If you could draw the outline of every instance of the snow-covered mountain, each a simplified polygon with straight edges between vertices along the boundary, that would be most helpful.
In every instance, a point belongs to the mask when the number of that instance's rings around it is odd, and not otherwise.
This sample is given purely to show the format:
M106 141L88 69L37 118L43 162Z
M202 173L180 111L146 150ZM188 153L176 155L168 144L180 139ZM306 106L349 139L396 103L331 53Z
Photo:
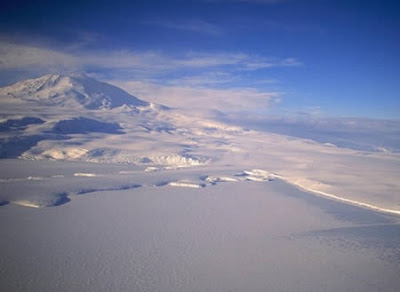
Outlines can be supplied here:
M6 87L0 89L0 95L28 101L38 102L44 105L59 105L67 107L71 107L76 105L80 105L87 109L109 109L125 105L130 106L149 106L148 102L139 99L131 95L117 87L94 79L82 74L75 74L67 76L63 75L56 75L52 74L43 76L39 78L20 81L13 85Z
M400 209L398 194L400 187L398 176L400 156L394 153L369 153L322 144L315 141L241 128L204 118L197 113L166 108L139 99L114 86L80 75L63 76L59 75L47 75L40 78L22 81L10 86L0 89L0 158L20 158L33 161L39 165L41 160L107 163L118 166L123 164L128 167L112 179L109 185L102 185L103 190L131 187L120 175L129 175L134 167L143 171L159 171L166 179L155 182L156 186L166 185L193 187L201 187L206 183L237 180L265 181L269 179L269 173L296 186L330 198L381 210ZM7 174L2 179L4 184L10 182L11 191L0 195L0 202L29 201L28 205L43 206L55 205L58 197L54 198L54 190L49 190L50 201L45 201L41 195L35 199L14 188L13 182L21 182L20 177L10 181ZM181 172L178 180L170 185L170 169L195 168ZM197 171L199 182L187 181L191 171ZM97 185L88 185L84 189L75 190L75 194L95 189ZM78 176L86 175L96 178L96 174L79 171ZM26 181L31 184L31 174ZM57 193L71 192L64 189ZM263 169L248 172L249 169ZM119 185L121 179L124 183Z
M193 157L188 148L182 149L182 141L187 139L186 134L192 130L185 127L194 120L168 110L166 106L150 103L129 94L118 87L102 82L81 74L66 75L46 75L39 78L21 81L7 87L0 88L0 158L17 158L63 160L75 160L97 162L120 162L136 164L181 165L201 164L208 159ZM175 137L167 147L163 138L163 132ZM154 135L161 136L156 139Z

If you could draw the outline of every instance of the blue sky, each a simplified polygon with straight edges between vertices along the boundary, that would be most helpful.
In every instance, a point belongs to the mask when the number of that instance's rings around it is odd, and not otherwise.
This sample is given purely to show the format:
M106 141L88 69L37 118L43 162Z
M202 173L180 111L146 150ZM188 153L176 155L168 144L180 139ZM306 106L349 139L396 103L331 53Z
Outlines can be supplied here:
M314 116L340 116L400 119L400 57L400 5L397 1L257 0L93 1L17 1L6 3L0 14L0 70L1 86L15 81L48 73L64 73L80 71L118 85L139 97L176 106L193 106L202 109L253 113L263 115L276 114L289 115L308 114Z

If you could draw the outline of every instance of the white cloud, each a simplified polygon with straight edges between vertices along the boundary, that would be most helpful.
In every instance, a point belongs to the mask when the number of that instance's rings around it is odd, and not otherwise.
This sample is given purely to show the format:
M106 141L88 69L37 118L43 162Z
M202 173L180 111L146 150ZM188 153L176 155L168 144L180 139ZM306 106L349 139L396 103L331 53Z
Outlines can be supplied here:
M171 79L166 82L168 85L181 86L199 87L204 86L215 86L227 84L231 84L240 80L240 77L229 72L219 71L210 71L212 72L207 72L192 76L186 76L181 78Z
M217 110L229 112L257 109L265 109L273 103L278 102L280 94L257 89L257 79L252 78L248 83L249 71L255 71L263 68L289 66L295 66L299 64L294 58L270 58L239 52L222 52L216 53L188 52L178 56L172 56L154 51L139 52L128 50L85 50L77 46L75 50L68 46L68 51L64 51L47 47L13 43L0 40L0 70L5 71L18 70L43 74L44 68L53 73L66 73L74 71L84 71L97 72L99 79L118 80L113 83L144 99L174 107L193 108L200 110ZM269 80L262 73L262 81Z
M29 71L34 70L36 66L42 68L46 67L51 68L57 68L65 70L81 70L86 67L116 70L121 69L144 74L148 76L150 74L157 74L185 69L207 69L224 68L237 71L244 70L256 70L264 68L275 67L297 66L302 63L293 58L286 58L282 59L261 57L261 56L242 53L223 52L217 53L205 53L191 52L183 54L180 56L169 56L162 53L153 51L139 52L128 50L70 50L67 52L46 47L12 43L4 41L0 41L0 70L24 69Z
M224 113L217 117L223 121L238 126L247 127L259 130L308 139L341 147L350 148L358 150L385 152L400 152L400 121L396 120L381 120L365 118L327 118L320 114L320 107L310 108L310 112L289 113L284 115L280 114L260 115L253 113L249 114L237 113Z
M168 86L156 84L151 82L137 81L125 81L111 80L109 82L124 89L132 94L149 101L162 104L173 107L185 109L194 109L198 111L211 111L215 110L225 112L234 112L252 110L256 109L260 110L268 108L271 104L279 102L280 93L276 92L266 92L251 88L235 88L227 89L201 88L185 86Z
M158 26L170 29L195 32L211 35L215 35L216 36L222 34L222 28L216 25L209 22L197 19L192 19L188 20L182 20L178 21L166 20L149 20L145 22L145 24Z
M80 58L69 54L50 49L17 44L0 41L0 70L6 70L23 69L30 70L38 67L41 69L45 67L50 68L78 68L81 62Z
M295 58L285 58L280 61L280 65L283 66L300 66L303 64Z

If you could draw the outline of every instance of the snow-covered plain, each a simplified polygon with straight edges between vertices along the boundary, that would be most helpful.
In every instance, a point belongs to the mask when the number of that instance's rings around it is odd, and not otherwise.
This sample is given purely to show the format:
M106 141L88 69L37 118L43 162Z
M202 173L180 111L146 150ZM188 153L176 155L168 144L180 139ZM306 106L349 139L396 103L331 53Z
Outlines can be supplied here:
M277 180L264 183L247 181L218 184L201 188L185 188L166 185L152 186L158 174L154 177L147 177L148 186L116 191L101 191L74 196L70 202L53 208L25 208L13 205L3 206L0 213L0 246L2 253L0 260L0 280L2 291L376 291L395 291L400 284L399 273L399 252L400 230L398 218L309 195ZM181 170L172 170L171 179L182 177ZM72 175L68 165L60 168L67 175ZM194 174L186 176L186 180L195 181ZM139 179L139 175L131 177L132 184ZM84 168L86 164L75 165ZM86 171L94 171L88 166Z
M70 76L48 75L0 89L1 102L0 113L0 203L1 229L0 289L6 291L254 291L390 291L399 286L400 202L400 154L360 151L293 137L246 129L207 119L197 114L143 101L117 88L76 73Z

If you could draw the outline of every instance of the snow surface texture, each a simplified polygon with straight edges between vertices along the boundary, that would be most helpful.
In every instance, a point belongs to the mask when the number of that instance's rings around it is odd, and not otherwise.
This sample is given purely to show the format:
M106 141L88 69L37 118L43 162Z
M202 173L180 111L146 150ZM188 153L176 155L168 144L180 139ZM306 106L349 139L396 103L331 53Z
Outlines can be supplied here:
M195 114L144 102L87 77L49 75L1 89L0 126L0 226L0 291L372 291L394 291L400 285L399 272L399 185L398 179L400 154L363 152L331 146L308 140L244 129L202 118Z
M141 187L125 190L95 192L55 208L33 209L10 205L1 208L0 217L0 291L72 291L163 291L167 292L186 291L235 291L310 291L314 292L361 291L396 291L400 284L399 271L399 252L400 230L397 218L305 194L279 180L266 183L241 182L223 183L199 189L164 186L151 188ZM31 171L41 171L44 180L57 170L72 178L74 169L80 168L83 173L95 173L106 176L107 172L135 170L125 165L109 165L109 169L87 163L14 161L6 162L8 167L17 162L22 177ZM185 177L186 181L195 181L195 176L190 177L191 169L185 169L185 175L179 170L171 170L170 180ZM159 180L154 178L164 172L145 173L145 184L150 185ZM75 177L73 184L98 179L95 185L102 181L97 177ZM142 170L137 169L137 176L121 175L133 182L141 177ZM35 165L43 165L41 170L32 169ZM239 179L246 176L234 176Z
M8 160L0 161L2 169L0 201L2 205L10 203L34 207L56 206L69 202L74 195L103 190L112 190L153 186L202 188L220 183L241 181L266 182L275 179L282 180L320 196L385 212L400 214L400 182L398 178L400 167L400 153L378 153L335 147L309 140L258 131L248 130L207 119L188 113L143 101L114 86L100 82L83 75L47 75L40 78L23 81L1 89L0 157L34 160L38 169L52 161L84 163L91 162L113 164L112 171L105 174L97 173L103 166L98 166L96 171L90 172L74 167L71 174L55 172L44 176L40 174L28 173L22 178L19 172L10 170L14 164ZM149 175L154 181L149 185L145 183ZM44 179L27 179L40 176Z

